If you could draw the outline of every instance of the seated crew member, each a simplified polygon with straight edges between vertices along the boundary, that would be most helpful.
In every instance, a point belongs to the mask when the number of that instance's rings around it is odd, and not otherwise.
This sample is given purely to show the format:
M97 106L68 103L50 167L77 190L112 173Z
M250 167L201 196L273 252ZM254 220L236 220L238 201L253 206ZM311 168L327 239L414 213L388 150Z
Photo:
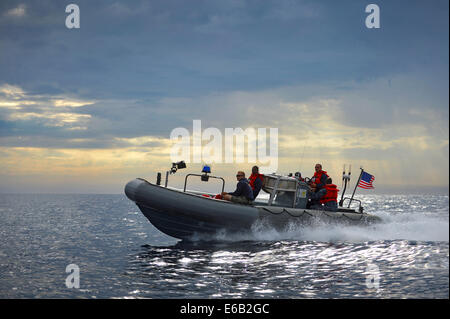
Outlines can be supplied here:
M258 166L253 166L251 175L249 178L249 185L251 186L253 193L253 198L256 199L263 185L264 177L264 175L260 174L259 175L259 170Z
M324 204L324 209L330 211L337 211L338 209L337 203L338 191L336 184L332 184L332 179L328 178L325 185L323 189L327 190L326 191L324 195L320 198L320 204Z
M322 165L320 164L316 164L315 167L315 171L314 175L312 179L311 187L313 192L317 192L323 188L325 186L327 178L330 178L328 177L327 172L322 170Z
M245 177L245 173L241 171L238 171L236 177L238 181L235 192L230 193L222 192L221 194L223 199L226 200L241 204L250 204L254 200L253 196L253 192L249 184L247 179Z
M332 184L332 178L327 178L325 186L321 189L315 193L311 193L311 204L310 209L324 209L330 211L338 211L337 202L338 190L336 185Z

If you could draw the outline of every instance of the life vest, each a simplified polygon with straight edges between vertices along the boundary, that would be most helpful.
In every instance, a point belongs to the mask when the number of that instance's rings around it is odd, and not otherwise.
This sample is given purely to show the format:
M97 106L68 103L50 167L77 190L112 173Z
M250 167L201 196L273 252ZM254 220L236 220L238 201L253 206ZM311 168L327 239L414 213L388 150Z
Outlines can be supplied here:
M324 174L328 177L326 178L330 177L328 176L326 171L320 170L322 171L316 172L315 171L313 178L314 178L314 182L316 185L320 183L322 175Z
M337 202L338 192L337 186L334 184L325 184L324 188L326 189L326 194L320 199L320 203L323 204L328 202L335 201Z
M262 183L263 181L264 183L264 175L262 174L254 174L252 173L249 178L249 183L253 191L255 188L254 184L257 178L260 178Z

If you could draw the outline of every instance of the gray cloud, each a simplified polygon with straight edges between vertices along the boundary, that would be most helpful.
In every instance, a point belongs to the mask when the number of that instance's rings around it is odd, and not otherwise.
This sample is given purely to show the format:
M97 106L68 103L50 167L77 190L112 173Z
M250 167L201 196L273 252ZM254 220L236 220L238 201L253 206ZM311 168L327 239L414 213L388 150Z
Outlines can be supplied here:
M374 32L367 30L362 22L365 16L363 4L350 1L335 2L297 1L196 1L188 3L180 1L133 2L79 1L83 26L78 30L69 30L64 27L64 5L58 2L46 1L37 3L29 1L27 5L27 18L22 21L2 21L0 25L10 31L0 34L0 40L3 44L0 81L22 85L29 91L46 90L40 83L52 88L80 94L88 98L116 98L182 96L205 95L215 91L254 90L303 83L320 83L327 80L342 81L361 81L404 71L418 64L439 65L448 59L448 39L441 36L449 6L443 1L425 7L419 2L383 3L383 28ZM3 12L15 7L18 3L5 1L0 8Z

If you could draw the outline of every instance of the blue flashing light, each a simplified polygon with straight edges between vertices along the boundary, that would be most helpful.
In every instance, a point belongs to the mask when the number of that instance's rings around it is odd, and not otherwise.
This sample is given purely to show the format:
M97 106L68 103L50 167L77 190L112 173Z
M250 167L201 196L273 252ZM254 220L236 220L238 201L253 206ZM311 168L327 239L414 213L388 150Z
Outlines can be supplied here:
M204 165L202 172L203 173L211 173L211 169L210 166L206 165Z

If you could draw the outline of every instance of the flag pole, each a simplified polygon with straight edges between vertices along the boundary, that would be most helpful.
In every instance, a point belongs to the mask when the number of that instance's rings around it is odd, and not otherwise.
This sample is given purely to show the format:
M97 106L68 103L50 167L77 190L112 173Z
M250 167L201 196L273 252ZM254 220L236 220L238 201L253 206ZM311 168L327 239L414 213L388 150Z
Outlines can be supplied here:
M364 171L362 167L360 167L361 171L360 175L356 184L351 198L347 208L350 208L350 206L357 188L361 179L362 175Z

